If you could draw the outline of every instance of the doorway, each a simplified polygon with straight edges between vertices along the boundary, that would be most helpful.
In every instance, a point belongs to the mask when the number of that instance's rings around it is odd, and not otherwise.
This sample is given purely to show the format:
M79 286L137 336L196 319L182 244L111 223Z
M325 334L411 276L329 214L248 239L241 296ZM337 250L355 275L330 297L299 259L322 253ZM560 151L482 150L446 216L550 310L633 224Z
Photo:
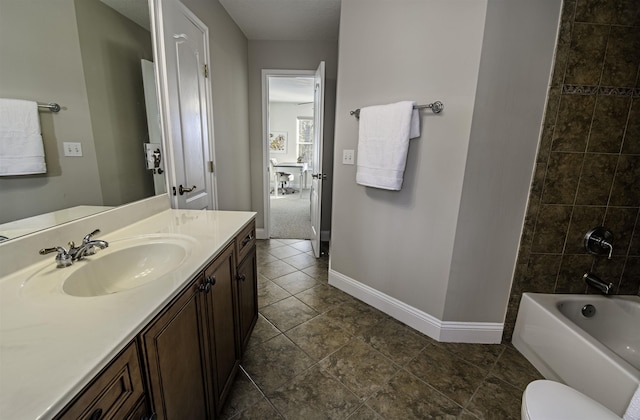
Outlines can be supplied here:
M320 220L316 215L319 207L318 196L314 191L317 168L321 166L322 154L317 152L322 148L321 129L324 103L318 102L318 97L323 97L323 83L318 83L316 71L263 70L263 152L265 171L264 193L265 211L265 230L268 238L291 239L313 239L320 226L313 226L313 220ZM319 68L324 68L323 62Z
M311 167L313 155L314 113L313 93L314 95L313 74L266 75L267 93L267 155L270 181L268 188L268 198L270 210L270 237L281 239L310 239L312 232L311 227L309 178L308 174Z

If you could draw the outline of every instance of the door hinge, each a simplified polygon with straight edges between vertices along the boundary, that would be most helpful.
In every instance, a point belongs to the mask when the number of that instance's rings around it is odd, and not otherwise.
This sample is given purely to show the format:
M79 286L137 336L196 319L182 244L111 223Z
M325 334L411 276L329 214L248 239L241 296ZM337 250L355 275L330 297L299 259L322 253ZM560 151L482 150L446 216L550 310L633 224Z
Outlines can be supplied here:
M204 64L204 77L207 78L208 78L208 65L206 64Z
M208 166L209 172L214 173L214 165L213 161L208 161Z

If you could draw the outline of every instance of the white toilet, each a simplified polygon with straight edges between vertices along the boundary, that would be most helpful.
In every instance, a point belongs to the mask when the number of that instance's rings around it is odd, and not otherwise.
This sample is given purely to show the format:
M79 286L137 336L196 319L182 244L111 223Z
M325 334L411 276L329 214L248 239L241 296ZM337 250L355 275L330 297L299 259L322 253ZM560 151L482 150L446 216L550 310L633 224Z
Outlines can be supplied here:
M537 380L530 383L526 388L522 397L521 416L522 420L622 420L620 417L599 403L576 390L565 385L551 380Z

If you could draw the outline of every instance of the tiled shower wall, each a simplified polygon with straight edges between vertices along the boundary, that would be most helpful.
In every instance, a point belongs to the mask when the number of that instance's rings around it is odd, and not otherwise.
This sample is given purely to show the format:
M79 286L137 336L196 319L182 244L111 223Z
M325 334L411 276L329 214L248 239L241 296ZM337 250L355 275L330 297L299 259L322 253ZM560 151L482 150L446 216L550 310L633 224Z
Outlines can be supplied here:
M529 200L505 325L504 341L510 341L521 295L525 292L560 293L596 293L585 285L581 275L590 270L605 281L614 283L615 294L640 294L640 0L564 0L559 37L544 123ZM603 224L615 233L613 259L587 254L583 246L584 234L592 228Z

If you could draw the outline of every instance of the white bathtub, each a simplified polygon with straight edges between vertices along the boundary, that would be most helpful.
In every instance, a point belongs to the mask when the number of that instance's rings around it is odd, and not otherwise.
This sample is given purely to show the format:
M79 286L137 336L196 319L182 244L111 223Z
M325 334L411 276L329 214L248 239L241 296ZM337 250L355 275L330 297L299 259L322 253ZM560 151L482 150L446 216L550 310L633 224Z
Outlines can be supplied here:
M640 383L640 296L617 296L544 294L524 293L519 308L512 343L546 378L564 383L598 401L622 417L634 392ZM589 318L582 315L582 308L586 305L592 305L596 312Z

